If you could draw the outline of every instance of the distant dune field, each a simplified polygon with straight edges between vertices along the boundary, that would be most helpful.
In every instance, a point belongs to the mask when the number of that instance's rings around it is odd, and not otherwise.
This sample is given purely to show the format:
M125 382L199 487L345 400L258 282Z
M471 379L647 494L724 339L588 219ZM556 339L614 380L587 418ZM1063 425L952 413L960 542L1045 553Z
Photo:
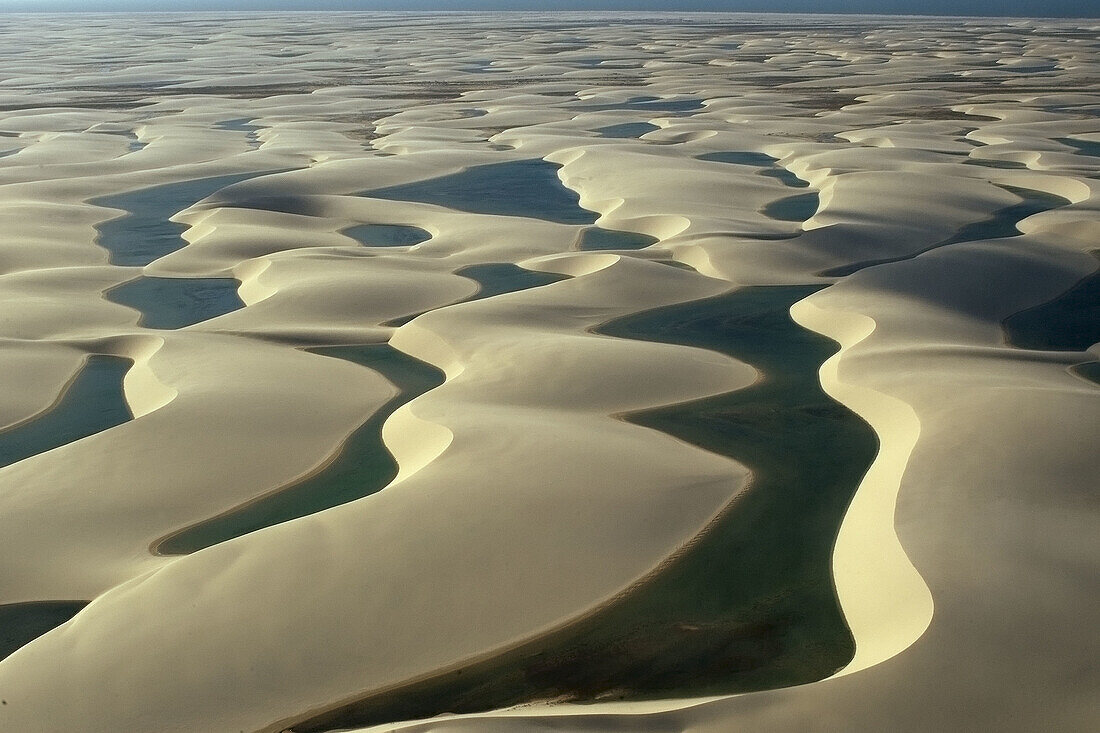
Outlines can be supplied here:
M0 15L0 488L0 732L566 731L585 732L1082 731L1098 729L1100 408L1100 25L1072 21L709 14L290 14Z

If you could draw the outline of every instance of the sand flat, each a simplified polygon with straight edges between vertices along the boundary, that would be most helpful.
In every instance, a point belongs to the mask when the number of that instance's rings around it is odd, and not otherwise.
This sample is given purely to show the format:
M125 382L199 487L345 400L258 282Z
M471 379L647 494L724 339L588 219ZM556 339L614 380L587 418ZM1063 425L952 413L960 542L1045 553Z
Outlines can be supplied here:
M1097 34L1070 21L764 15L307 13L155 16L28 16L36 34L2 32L12 60L0 92L0 363L11 387L0 394L0 439L60 419L87 363L118 362L126 419L103 420L0 467L0 607L30 632L0 664L0 729L18 731L513 731L1087 730L1096 726L1096 445L1100 391L1083 374L1098 360L1088 327L1044 349L1064 323L1088 324L1100 221ZM864 421L877 444L842 518L817 531L837 539L812 578L846 628L844 643L789 631L772 590L752 599L752 563L737 568L750 600L708 626L682 620L674 647L644 656L662 633L644 595L729 527L733 561L754 557L753 514L784 471L640 421L635 416L747 400L712 430L748 434L790 416L752 398L769 379L764 359L707 338L612 337L613 324L672 306L678 313L763 287L799 295L767 318L731 306L728 328L759 328L760 350L776 349L774 318L807 343L837 344L803 366L824 391L813 415ZM164 538L250 508L339 464L355 433L375 417L394 470L349 501L243 528L187 554L157 554ZM402 399L402 382L363 362L323 356L353 347L393 349L442 374L437 385ZM628 647L569 646L572 632L625 616L638 625ZM136 282L172 288L153 320L123 289ZM605 679L583 674L598 659L647 660ZM714 589L678 585L677 602L709 610ZM237 291L224 308L195 308L212 282ZM623 248L591 244L593 227L622 233ZM805 679L797 660L828 658L840 656Z

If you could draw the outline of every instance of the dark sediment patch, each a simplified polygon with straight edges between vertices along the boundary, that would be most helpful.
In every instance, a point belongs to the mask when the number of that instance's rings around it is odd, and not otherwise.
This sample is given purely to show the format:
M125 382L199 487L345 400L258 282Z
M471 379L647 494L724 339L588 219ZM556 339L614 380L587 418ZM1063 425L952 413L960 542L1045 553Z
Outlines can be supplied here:
M623 139L638 138L647 133L660 129L659 126L646 122L632 122L613 125L597 128L593 131L605 138L619 138Z
M877 439L869 425L824 394L816 376L821 363L837 350L834 342L797 326L788 315L789 307L818 287L751 287L717 297L663 308L619 319L597 329L604 335L704 347L734 356L758 367L766 376L748 388L701 400L633 413L624 418L743 462L754 472L753 484L683 553L620 599L571 624L491 658L403 687L372 695L288 726L297 733L314 733L399 720L425 718L444 712L473 713L539 699L639 699L741 692L808 682L831 674L850 660L854 645L838 608L830 571L831 550L846 507L877 449Z
M136 309L142 314L138 324L148 328L159 329L180 329L245 307L238 294L239 281L232 278L171 278L142 276L106 291L105 296L110 301Z
M578 195L563 185L557 175L558 166L537 158L475 166L455 174L389 187L365 191L359 195L371 198L427 203L473 213L528 217L569 224L592 224L597 215L580 207Z
M642 249L656 243L658 239L648 235L632 232L591 227L583 231L577 246L577 250L588 251L611 250L635 250Z
M1008 238L1020 235L1017 225L1020 221L1034 214L1069 204L1068 200L1055 195L1028 189L1006 186L1001 187L1024 199L1019 203L996 211L990 218L964 226L954 236L913 253L894 257L866 260L825 270L819 274L825 277L843 277L868 267L907 260L937 248L963 242Z
M46 411L23 422L0 432L0 468L103 431L131 420L133 416L126 402L122 385L123 379L133 362L121 357L93 354L65 389L56 403Z
M99 225L97 243L109 251L111 264L127 266L144 266L187 245L181 234L187 227L169 220L171 216L229 185L266 173L248 173L197 179L145 188L125 193L97 198L90 202L95 205L124 210L127 214Z
M0 605L0 660L4 659L23 646L56 627L68 621L87 605L88 601L41 601Z
M431 235L426 231L417 227L400 225L362 224L343 229L340 233L351 238L368 247L387 247L410 246L429 240Z

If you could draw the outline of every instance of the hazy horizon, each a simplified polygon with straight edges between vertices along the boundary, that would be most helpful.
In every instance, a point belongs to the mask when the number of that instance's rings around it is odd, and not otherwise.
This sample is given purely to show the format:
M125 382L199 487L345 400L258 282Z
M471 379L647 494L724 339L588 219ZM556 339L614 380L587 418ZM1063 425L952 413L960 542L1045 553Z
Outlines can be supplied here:
M222 0L186 0L170 3L155 3L150 0L103 0L88 2L73 0L0 0L0 13L23 12L181 12L388 11L442 12L499 11L609 11L732 12L822 14L902 15L930 16L1100 18L1100 6L1087 9L1074 0L1053 0L1041 6L1042 14L1036 14L1037 5L1023 0L982 0L963 4L950 0L791 0L714 0L710 2L695 0L550 0L535 7L519 0L461 0L454 2L435 0L325 0L319 3L306 0L248 0L233 2Z

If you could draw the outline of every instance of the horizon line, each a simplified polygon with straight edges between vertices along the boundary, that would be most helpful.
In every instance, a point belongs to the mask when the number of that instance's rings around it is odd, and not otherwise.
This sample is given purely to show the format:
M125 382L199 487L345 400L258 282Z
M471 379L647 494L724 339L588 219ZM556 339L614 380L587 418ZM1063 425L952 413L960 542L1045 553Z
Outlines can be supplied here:
M7 9L0 5L0 15L133 15L236 14L405 14L428 15L550 14L679 15L767 15L828 17L833 16L849 17L973 19L978 20L1056 20L1063 21L1080 20L1100 23L1100 16L1046 15L979 15L928 13L879 13L837 10L828 12L806 11L751 10L714 10L692 9L665 10L645 9L600 9L596 8L543 10L512 8L478 9L415 9L283 8L278 7L242 9L214 8L199 8L172 10L134 8L130 9L94 10L71 8L47 8L39 9L17 8Z

